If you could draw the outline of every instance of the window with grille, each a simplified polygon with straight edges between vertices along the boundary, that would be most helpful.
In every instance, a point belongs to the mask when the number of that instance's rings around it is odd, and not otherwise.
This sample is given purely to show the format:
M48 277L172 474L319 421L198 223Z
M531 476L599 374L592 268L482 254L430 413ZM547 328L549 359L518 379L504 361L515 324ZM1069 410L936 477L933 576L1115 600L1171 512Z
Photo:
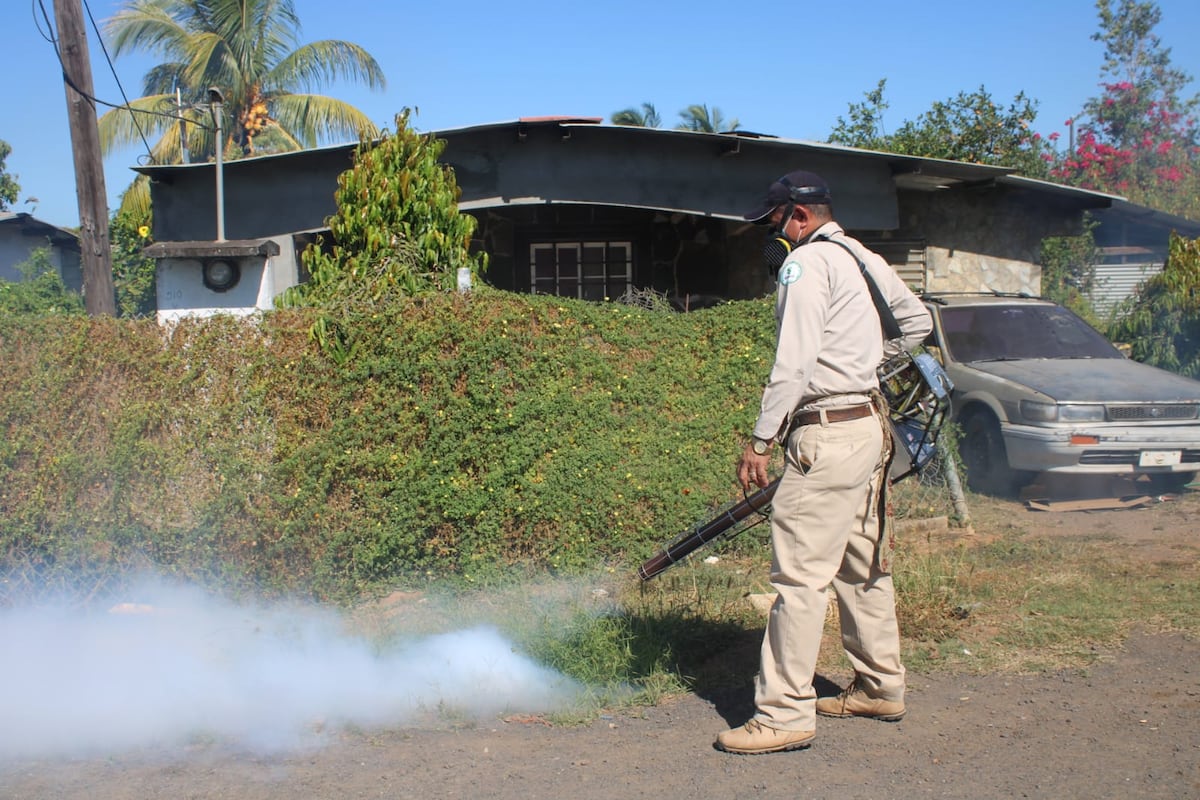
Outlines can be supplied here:
M617 299L632 287L633 251L632 243L628 241L560 241L530 244L531 292L599 301Z

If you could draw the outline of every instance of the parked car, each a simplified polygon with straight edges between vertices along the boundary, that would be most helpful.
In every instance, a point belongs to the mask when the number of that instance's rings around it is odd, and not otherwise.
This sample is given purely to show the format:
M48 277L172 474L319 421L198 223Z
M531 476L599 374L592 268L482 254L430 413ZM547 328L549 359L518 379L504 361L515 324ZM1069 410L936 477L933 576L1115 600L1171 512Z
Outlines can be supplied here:
M1040 472L1105 475L1149 475L1157 491L1176 491L1194 479L1200 468L1200 382L1128 359L1105 337L1069 310L1050 301L1026 296L969 294L927 294L924 299L935 323L928 344L940 358L953 384L951 417L959 426L961 454L970 486L978 492L1010 494Z

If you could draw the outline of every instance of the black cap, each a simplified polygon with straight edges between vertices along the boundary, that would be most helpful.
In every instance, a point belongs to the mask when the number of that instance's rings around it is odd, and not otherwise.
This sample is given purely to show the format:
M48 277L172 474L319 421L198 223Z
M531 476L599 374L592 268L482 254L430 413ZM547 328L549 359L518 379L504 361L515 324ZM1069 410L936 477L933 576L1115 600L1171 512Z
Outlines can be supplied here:
M764 199L753 209L744 215L745 220L757 223L765 223L774 209L790 202L803 205L830 204L831 195L827 184L821 177L811 172L800 170L791 172L775 181L769 186Z

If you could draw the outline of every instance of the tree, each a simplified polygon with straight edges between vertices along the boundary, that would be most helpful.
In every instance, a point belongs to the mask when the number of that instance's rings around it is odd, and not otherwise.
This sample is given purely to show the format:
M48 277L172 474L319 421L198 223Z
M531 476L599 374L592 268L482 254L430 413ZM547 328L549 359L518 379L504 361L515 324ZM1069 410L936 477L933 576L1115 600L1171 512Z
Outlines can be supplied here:
M105 24L114 55L145 50L165 59L144 76L144 96L103 115L98 122L105 153L158 136L150 148L153 164L183 163L185 148L190 158L211 159L217 146L232 157L299 150L338 137L362 138L377 135L377 128L363 112L335 98L309 92L338 78L363 83L375 90L385 87L384 75L374 58L359 46L338 39L299 44L300 23L291 0L131 0ZM217 87L224 96L223 109L228 114L227 141L216 143L208 98L208 88ZM126 204L144 199L126 192Z
M1022 92L1017 94L1007 108L999 106L983 86L972 92L961 92L953 98L936 102L915 120L905 122L892 134L884 133L882 126L883 112L888 106L884 98L885 80L880 80L873 91L866 93L866 102L849 106L849 120L839 117L829 141L855 147L917 156L1009 167L1028 177L1047 177L1049 170L1047 160L1052 157L1049 142L1031 128L1036 116L1037 104Z
M657 128L661 126L661 119L654 105L648 102L643 103L640 110L632 107L611 114L611 122L616 125Z
M678 113L682 121L676 126L676 130L685 130L712 133L732 132L738 129L739 121L735 118L727 122L724 119L720 109L714 106L711 110L705 103L700 105L691 105Z
M1098 247L1095 241L1094 232L1097 222L1085 214L1084 233L1077 236L1049 237L1042 240L1041 245L1040 264L1042 268L1041 291L1045 297L1067 307L1096 327L1102 327L1089 297L1095 282L1095 265L1098 259Z
M889 106L884 98L886 79L880 79L875 89L865 94L866 102L849 105L849 120L839 116L829 139L830 142L869 150L886 150L889 145L888 138L883 127L883 113Z
M5 168L5 162L11 151L11 146L6 142L0 139L0 211L8 209L17 201L20 189L19 185L16 181L16 176L11 175Z
M335 358L345 359L353 351L345 321L348 314L376 308L396 298L456 288L458 268L466 268L477 278L486 267L486 255L471 254L471 239L477 223L474 217L458 212L459 192L452 169L438 161L446 141L414 132L408 125L410 111L406 109L395 117L396 132L383 135L379 143L361 142L352 168L339 176L336 194L337 212L328 220L332 240L304 250L301 258L312 278L282 294L278 304L285 307L315 306L325 312L314 327L314 335Z
M1200 98L1182 96L1192 77L1171 65L1170 51L1152 31L1161 21L1161 12L1154 2L1097 0L1100 30L1091 37L1104 45L1104 60L1101 71L1103 93L1085 102L1084 116L1074 148L1059 158L1052 176L1072 185L1119 194L1132 201L1200 219L1200 130L1195 117Z

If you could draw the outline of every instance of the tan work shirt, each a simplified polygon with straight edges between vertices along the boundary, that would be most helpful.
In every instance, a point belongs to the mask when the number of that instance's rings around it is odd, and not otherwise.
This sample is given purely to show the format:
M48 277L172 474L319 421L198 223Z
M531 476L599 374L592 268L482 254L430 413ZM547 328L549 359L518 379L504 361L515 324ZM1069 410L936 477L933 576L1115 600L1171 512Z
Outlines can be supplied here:
M775 361L762 398L761 411L754 428L754 436L768 441L779 436L792 412L803 407L863 402L868 391L878 388L877 368L885 358L920 344L933 328L929 311L885 260L845 234L837 222L828 222L789 254L778 272L776 313L778 342ZM900 326L902 337L885 345L879 316L856 260L837 243L813 240L822 234L844 242L863 260Z

